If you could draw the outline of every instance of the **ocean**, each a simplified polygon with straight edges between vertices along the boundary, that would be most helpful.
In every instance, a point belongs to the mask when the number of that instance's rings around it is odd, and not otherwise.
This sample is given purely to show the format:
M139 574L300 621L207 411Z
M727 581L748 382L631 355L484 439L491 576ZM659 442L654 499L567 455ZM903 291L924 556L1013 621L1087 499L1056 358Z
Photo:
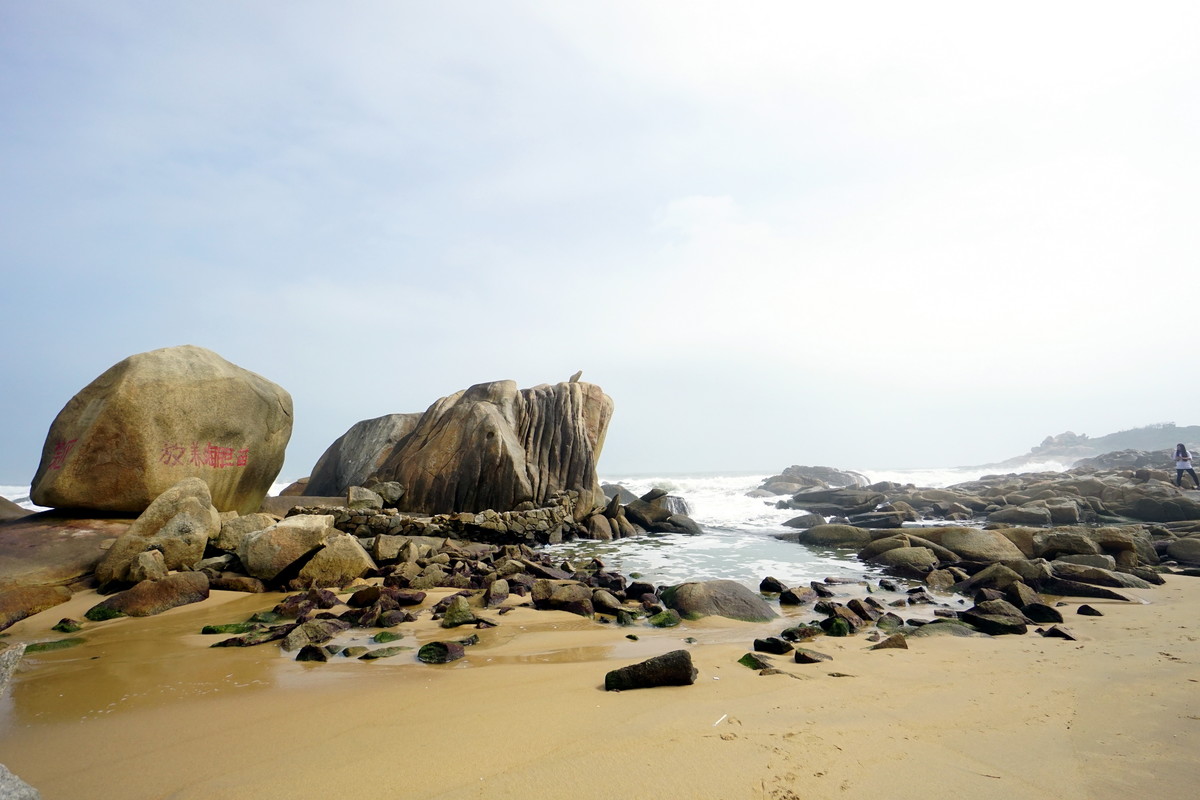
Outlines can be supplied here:
M830 577L858 579L878 572L857 559L853 552L817 549L777 539L774 535L791 531L782 524L802 512L774 507L779 498L753 498L746 495L770 475L761 473L601 476L602 483L620 484L638 496L659 487L687 502L690 516L704 528L704 535L652 534L609 542L578 540L548 547L549 551L566 560L597 559L625 575L635 573L653 584L670 584L688 580L732 579L756 589L762 578L770 575L793 586ZM964 468L896 470L857 470L873 482L892 481L927 487L942 487L973 480L999 470L976 467ZM29 486L0 485L0 494L26 508L40 510L29 501ZM1024 464L1019 471L1062 471L1067 465L1050 462ZM271 488L274 495L292 482L279 481Z

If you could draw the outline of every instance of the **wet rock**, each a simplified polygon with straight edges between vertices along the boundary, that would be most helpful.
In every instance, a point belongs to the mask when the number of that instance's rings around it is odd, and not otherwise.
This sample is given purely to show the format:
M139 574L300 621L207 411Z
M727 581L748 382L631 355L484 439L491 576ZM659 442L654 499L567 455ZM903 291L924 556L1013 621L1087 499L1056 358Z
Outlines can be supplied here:
M453 596L445 609L439 625L443 628L449 628L476 623L478 619L470 607L466 597L459 595Z
M647 623L657 628L676 627L682 623L682 619L678 612L673 609L667 609L647 617Z
M866 529L843 524L822 524L800 531L795 534L786 534L779 537L809 545L832 547L849 547L860 548L872 541L872 533Z
M795 649L791 644L779 637L767 637L754 640L753 645L754 651L767 653L777 655L782 655Z
M411 648L404 646L388 646L390 647L375 648L359 656L359 660L377 660L385 658L393 657L405 651L411 650Z
M693 665L690 653L685 650L676 650L646 660L642 662L610 671L605 676L605 691L621 691L662 686L681 686L694 684L698 671Z
M785 589L780 593L779 602L781 606L798 605L802 605L814 602L817 598L817 594L810 588L799 587Z
M0 591L0 630L4 630L17 622L35 614L65 602L73 596L69 589L59 586L46 587L16 588Z
M212 647L243 647L254 646L285 638L298 624L293 622L288 624L278 625L253 630L244 634L220 641L212 645Z
M327 648L318 645L308 644L301 648L296 657L296 661L311 662L328 662L332 655Z
M337 635L350 629L350 624L337 619L315 619L300 624L292 630L285 636L281 646L284 651L291 652L299 649L307 645L319 645L329 641Z
M786 591L789 587L781 581L776 578L768 576L762 579L758 590L763 593L780 593Z
M594 613L591 588L581 582L570 580L556 580L540 579L534 582L531 596L535 607L539 609L561 610L587 617L591 617Z
M429 664L445 664L463 658L465 654L464 646L457 642L436 641L428 643L419 649L417 657L421 662Z
M761 596L740 583L728 579L699 582L689 582L664 589L661 595L663 602L667 607L675 609L684 619L695 619L712 615L744 621L767 622L778 616Z
M209 581L203 573L184 572L173 574L156 581L142 581L131 588L110 597L93 607L84 615L88 619L94 621L120 616L140 617L154 615L179 606L203 601L209 597Z
M804 625L799 626L794 626L783 630L780 635L783 639L791 642L807 640L823 634L823 632L818 626Z

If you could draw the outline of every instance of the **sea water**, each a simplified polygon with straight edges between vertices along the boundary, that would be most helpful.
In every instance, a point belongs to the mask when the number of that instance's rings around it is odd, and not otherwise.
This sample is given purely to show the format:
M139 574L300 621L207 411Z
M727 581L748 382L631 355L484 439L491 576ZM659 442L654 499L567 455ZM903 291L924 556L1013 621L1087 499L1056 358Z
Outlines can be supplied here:
M671 584L686 580L733 579L756 589L762 578L770 575L792 586L829 577L858 579L878 572L857 559L853 550L812 548L775 537L794 531L783 524L802 512L776 505L787 497L761 498L747 496L768 477L767 473L732 473L720 474L693 474L602 476L602 483L620 484L638 497L657 487L686 501L689 515L703 528L703 534L649 534L608 542L577 540L546 548L557 558L576 560L600 559L606 566L627 575L634 572L653 584ZM976 479L1001 470L976 467L968 468L901 470L857 470L872 482L889 481L926 487L941 487ZM40 510L29 501L29 486L0 486L0 494L26 508ZM1023 464L1020 471L1061 471L1066 466L1055 463ZM272 495L292 483L283 480L272 487Z

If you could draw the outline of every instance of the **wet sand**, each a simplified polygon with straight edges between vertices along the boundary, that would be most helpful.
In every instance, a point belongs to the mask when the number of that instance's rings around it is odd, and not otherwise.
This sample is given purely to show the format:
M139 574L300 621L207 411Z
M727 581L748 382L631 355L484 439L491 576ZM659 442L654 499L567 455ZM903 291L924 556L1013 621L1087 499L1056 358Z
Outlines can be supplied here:
M503 616L481 611L498 622L460 662L433 667L415 662L415 648L428 640L467 637L474 629L441 630L427 616L399 628L413 652L375 662L297 663L274 644L242 649L208 647L220 637L199 635L202 625L241 620L281 598L217 592L208 602L147 619L123 619L87 625L81 647L28 656L0 704L0 761L51 799L230 798L368 796L396 798L483 798L658 796L702 798L1117 798L1145 792L1161 798L1192 797L1200 772L1200 659L1200 579L1171 578L1166 586L1134 593L1148 605L1090 601L1105 617L1078 617L1074 600L1063 611L1079 642L1036 636L992 638L911 638L908 650L869 651L865 637L821 638L809 646L834 656L834 661L806 666L771 657L788 674L762 676L735 663L755 639L814 616L803 608L768 626L709 619L666 630L620 628L561 613L518 608ZM610 693L601 688L607 670L680 647L688 648L700 673L696 685ZM10 628L7 642L67 638L48 629L64 615L79 618L98 598L86 593Z

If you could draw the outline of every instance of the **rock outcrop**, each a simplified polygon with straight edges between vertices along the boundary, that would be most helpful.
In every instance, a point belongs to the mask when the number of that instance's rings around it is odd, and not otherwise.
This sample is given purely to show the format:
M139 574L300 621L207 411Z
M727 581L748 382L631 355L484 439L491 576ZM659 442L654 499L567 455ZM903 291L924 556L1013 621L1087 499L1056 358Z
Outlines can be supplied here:
M423 415L419 413L393 414L358 422L331 444L317 462L302 491L304 496L343 496L351 486L366 486L368 479L380 470L391 456L397 445L414 430Z
M543 507L560 491L577 491L580 520L605 501L595 470L614 405L598 386L578 381L519 390L511 380L480 384L435 402L422 416L412 432L400 442L373 478L380 481L394 481L406 488L401 510L432 514L458 512L509 511L525 503Z
M209 350L183 345L131 356L104 372L70 400L51 425L31 488L32 502L47 507L140 513L160 494L187 476L200 478L210 487L213 503L221 511L256 512L281 468L292 427L292 402L289 393L262 377L232 364Z

